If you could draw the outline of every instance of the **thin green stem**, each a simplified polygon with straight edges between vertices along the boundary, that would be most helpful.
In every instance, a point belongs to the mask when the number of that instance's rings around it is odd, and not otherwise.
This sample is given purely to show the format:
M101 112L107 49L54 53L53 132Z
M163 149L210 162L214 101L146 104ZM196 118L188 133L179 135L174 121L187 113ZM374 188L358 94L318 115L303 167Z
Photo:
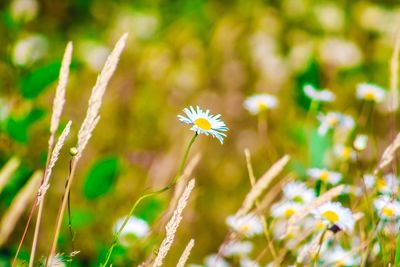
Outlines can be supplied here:
M326 234L328 230L328 228L326 228L322 234L320 238L319 243L318 249L315 257L314 266L316 267L318 264L318 262L320 251L322 247L323 242Z
M198 135L197 131L190 141L186 149L178 170L177 174L171 182L170 184L159 190L142 195L134 204L125 219L123 223L119 229L114 235L112 244L107 253L106 260L101 266L106 267L111 257L113 250L118 243L118 239L124 228L133 214L139 204L145 199L152 196L159 194L168 190L175 186L182 174L190 151L192 146L196 139Z

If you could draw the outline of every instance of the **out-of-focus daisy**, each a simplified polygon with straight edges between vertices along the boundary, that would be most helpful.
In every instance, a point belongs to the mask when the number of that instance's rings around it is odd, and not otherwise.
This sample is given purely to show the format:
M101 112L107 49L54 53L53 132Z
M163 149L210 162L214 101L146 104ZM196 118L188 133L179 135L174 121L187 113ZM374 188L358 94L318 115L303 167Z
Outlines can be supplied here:
M204 261L205 265L205 267L229 267L230 265L227 261L220 256L216 254L212 254L212 255L207 256Z
M308 188L304 183L296 182L290 182L283 187L283 193L286 199L288 199L295 202L302 203L308 203L312 201L315 197L315 193L313 189Z
M352 147L343 145L344 144L336 144L333 149L333 151L336 157L343 161L354 160L356 159L356 153L353 149Z
M363 182L364 182L366 187L368 190L373 188L376 183L376 177L374 175L370 174L366 174L364 175L363 176Z
M314 181L319 180L323 181L323 182L335 185L336 184L342 179L342 177L341 173L332 171L329 171L326 169L312 168L307 170L307 173Z
M247 237L250 237L259 234L263 233L263 227L261 222L259 218L254 214L246 214L248 215L240 216L241 217L235 216L229 216L226 221L227 225L234 231Z
M380 193L387 194L394 194L398 192L399 190L400 181L398 180L397 176L392 173L388 173L382 177L378 177L376 180L376 182L377 188Z
M317 118L320 122L320 125L318 129L318 133L321 135L325 135L330 129L334 129L338 128L344 130L350 130L354 127L355 123L353 118L350 116L337 112L329 112L326 114L318 114Z
M253 244L251 242L247 241L232 241L228 243L222 248L222 253L225 257L238 256L242 256L247 255L251 252L253 248Z
M48 265L52 267L65 267L67 266L65 262L65 260L60 254L56 254L56 255L52 257Z
M328 264L328 266L338 267L347 266L359 266L360 262L360 257L349 251L346 251L341 247L337 245L334 248L326 250L323 256L324 260L324 263Z
M362 134L358 134L355 139L353 143L354 148L358 151L362 151L366 149L368 141L368 135Z
M149 226L146 221L142 220L133 216L129 218L127 223L123 229L119 237L119 241L120 241L122 245L127 246L131 245L133 242L139 238L142 238L147 235L150 229ZM120 231L119 230L124 222L125 218L120 218L117 222L114 227L114 232Z
M275 108L278 104L278 101L276 97L272 95L268 94L258 94L249 97L245 100L244 105L244 106L251 114L255 115L266 110Z
M283 202L275 204L271 207L271 213L273 217L279 218L283 218L287 219L294 215L295 213L299 211L302 206L301 204L295 202L291 202L287 201L289 202Z
M385 219L390 219L392 220L398 218L400 215L400 202L394 199L392 199L388 196L379 196L378 198L374 200L374 205L379 215L380 216Z
M313 213L316 218L322 220L330 227L335 225L344 231L350 232L354 229L355 220L352 213L349 209L344 207L338 202L328 202L318 207Z
M216 115L211 115L209 110L204 111L198 107L195 109L191 106L183 110L187 117L180 115L178 115L179 120L184 123L188 124L192 126L191 130L199 134L211 135L211 136L216 138L223 144L224 139L226 136L224 132L228 131L228 129L224 122L220 119L221 115L220 114Z
M368 83L362 83L357 85L356 98L368 101L372 101L378 103L382 102L385 98L386 94L386 91L382 88L376 85Z
M335 94L332 92L326 89L322 90L318 90L313 86L308 84L303 87L303 88L305 95L309 97L311 100L321 102L331 102L335 100L336 98Z
M260 265L255 261L248 258L242 258L240 261L240 266L243 267L259 267Z

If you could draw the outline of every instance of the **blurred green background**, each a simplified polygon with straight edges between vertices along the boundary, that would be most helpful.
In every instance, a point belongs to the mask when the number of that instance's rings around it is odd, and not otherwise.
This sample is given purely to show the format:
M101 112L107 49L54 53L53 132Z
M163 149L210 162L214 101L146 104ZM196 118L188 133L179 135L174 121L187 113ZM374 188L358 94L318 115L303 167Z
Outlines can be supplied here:
M117 219L127 214L131 206L145 189L163 187L175 174L182 154L192 135L187 126L179 123L176 117L187 105L196 105L220 114L230 129L225 145L202 135L196 142L191 155L201 151L203 158L193 174L197 181L197 186L168 260L168 266L173 266L191 236L197 241L189 262L202 262L203 257L217 250L226 233L225 218L237 210L249 188L243 150L247 147L252 151L256 175L261 175L271 163L285 153L293 155L292 169L301 173L306 167L320 165L321 154L327 141L310 137L302 125L309 103L301 91L306 82L322 88L329 88L337 94L339 100L329 109L339 109L355 116L360 103L355 103L354 90L356 83L367 81L386 87L388 83L388 62L392 53L395 30L400 21L400 7L396 1L319 1L303 0L257 1L156 0L142 1L73 0L65 1L43 0L16 0L0 2L0 163L4 163L13 156L19 157L23 162L0 195L0 215L6 211L16 194L34 171L43 167L45 163L51 106L64 48L70 39L74 45L73 60L67 92L67 102L61 123L73 120L73 129L66 148L75 145L75 136L84 117L90 92L99 71L117 39L125 32L129 33L128 43L106 93L101 111L101 120L81 160L71 196L73 228L76 232L75 249L81 252L74 259L74 266L97 266L112 241L112 228ZM68 156L65 148L55 170L46 204L38 253L46 256L53 231L53 227L68 168ZM241 108L245 97L258 92L265 92L276 95L280 100L279 107L268 114L268 144L257 133L257 119ZM129 266L139 263L157 247L160 240L155 237L126 248L119 246L112 258L115 266ZM166 193L142 203L136 214L152 224L167 206L172 194ZM19 221L7 243L0 250L1 266L8 266L7 262L13 257L28 216L27 211ZM64 226L59 244L59 252L70 253L68 229ZM33 230L31 226L21 254L21 258L28 257ZM371 128L375 134L385 136L387 125L380 123ZM376 114L374 121L378 121L381 115ZM311 122L310 130L317 125Z

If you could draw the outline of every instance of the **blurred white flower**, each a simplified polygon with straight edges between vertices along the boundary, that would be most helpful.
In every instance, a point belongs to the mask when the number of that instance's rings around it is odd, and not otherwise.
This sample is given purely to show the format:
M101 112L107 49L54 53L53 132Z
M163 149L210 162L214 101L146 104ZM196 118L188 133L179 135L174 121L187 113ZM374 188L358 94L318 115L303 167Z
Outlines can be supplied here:
M23 66L32 64L44 57L47 52L48 48L48 42L43 36L39 35L32 35L22 39L17 40L13 48L12 57L13 63L16 65L21 65Z
M120 241L122 245L127 246L131 245L133 242L139 238L142 238L147 235L150 229L150 228L146 221L143 220L139 218L133 216L131 217L130 217L127 223L123 229L119 237L119 241ZM114 231L115 233L119 231L125 220L125 218L120 218L117 222L114 227Z
M362 134L358 134L355 139L353 143L354 148L358 151L362 151L366 149L368 141L368 135Z
M100 71L102 69L105 62L110 52L110 49L94 41L86 40L85 41L81 41L77 46L77 52L80 59L92 70L96 72Z
M178 119L182 122L193 126L190 129L198 134L210 135L213 137L217 138L222 145L226 134L222 132L229 131L225 124L220 118L221 114L213 115L210 114L209 110L204 111L198 107L195 109L191 106L183 110L187 117L178 114Z
M204 263L205 261L205 267L229 267L230 265L223 257L216 254L213 254L206 257Z
M397 194L395 193L399 192L399 188L400 182L397 176L392 173L387 173L389 174L386 174L382 177L378 177L376 180L376 186L379 192L385 194Z
M250 237L263 233L263 227L259 217L254 214L249 214L242 216L238 217L234 215L235 216L229 216L226 221L227 225L234 231L238 233L247 237Z
M365 185L368 190L373 188L375 186L376 182L376 177L374 175L370 174L364 174L363 176L363 180L365 184Z
M320 5L315 6L315 16L319 25L325 30L330 31L340 31L344 26L345 22L344 17L344 13L342 9L332 2L327 2L329 3L324 3Z
M143 40L147 40L151 38L156 32L158 28L159 24L159 18L157 14L150 13L144 12L136 12L131 10L127 7L122 7L120 12L116 16L115 24L113 27L113 33L128 32L131 34L132 40L136 39Z
M39 9L39 6L36 0L15 0L11 2L10 7L10 13L13 19L20 22L26 22L30 21L36 17Z
M255 261L248 258L244 258L240 259L240 266L243 267L259 267L260 265Z
M319 125L318 131L319 135L326 135L327 132L331 129L338 129L343 131L347 131L352 130L355 124L354 119L350 116L337 112L329 112L326 114L321 114L323 113L318 114L317 118L320 122L320 127Z
M253 244L251 242L247 241L232 241L228 243L222 248L222 254L227 257L236 256L243 256L247 255L251 252L253 248Z
M376 85L368 83L362 83L357 85L356 96L359 99L370 101L378 103L382 102L385 98L386 94L386 91L382 88Z
M324 64L332 66L337 68L346 69L354 67L359 65L362 61L362 54L358 46L354 42L342 39L336 38L327 38L320 43L319 48L319 55L321 60Z
M285 198L292 201L304 204L304 203L308 203L315 199L315 193L313 189L307 187L304 183L296 182L290 182L283 187L283 193Z
M338 244L334 247L326 250L324 254L322 256L327 266L333 266L337 267L342 266L359 266L361 258L357 255L353 255L355 254L350 252L352 251L346 251L341 247Z
M271 215L276 218L281 218L288 219L295 214L301 209L302 205L298 203L294 202L285 201L283 202L277 203L272 206L271 209Z
M330 227L334 225L338 226L342 230L348 232L352 232L355 222L353 215L350 209L344 207L338 202L329 202L317 207L313 214L317 219L323 220Z
M352 147L343 145L344 144L336 144L333 149L333 151L336 157L338 157L340 160L345 161L352 160L353 162L356 158L356 153L353 149Z
M276 97L272 95L268 94L258 94L249 97L245 100L244 105L244 106L251 114L255 115L261 112L265 111L269 109L273 109L278 105L278 101Z
M374 200L374 206L379 216L385 219L389 219L393 220L394 219L398 219L400 216L400 203L399 201L392 198L384 195L385 196L380 196Z
M313 86L308 84L303 87L303 89L306 96L307 96L314 101L325 102L330 102L334 101L336 97L334 93L326 89L322 90L318 90Z
M335 185L336 184L342 179L342 174L338 172L330 171L326 170L328 169L311 168L307 170L307 173L314 181L319 180L323 181L323 182Z

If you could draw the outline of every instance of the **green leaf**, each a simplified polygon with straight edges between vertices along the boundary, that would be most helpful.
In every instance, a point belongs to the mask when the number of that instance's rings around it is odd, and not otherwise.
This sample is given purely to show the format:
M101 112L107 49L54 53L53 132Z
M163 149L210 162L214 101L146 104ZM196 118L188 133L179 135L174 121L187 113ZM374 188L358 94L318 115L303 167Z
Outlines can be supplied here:
M87 175L84 183L83 190L84 196L88 199L93 200L98 198L104 195L109 192L112 188L119 173L120 169L120 165L119 161L117 157L112 156L97 161L90 169Z
M9 136L19 143L27 143L28 141L28 134L30 126L35 122L42 118L45 113L44 109L34 108L29 113L24 116L20 117L16 117L12 116L8 118L6 125L6 130Z
M397 233L396 248L395 261L395 265L393 266L398 267L400 266L400 232Z
M72 211L71 209L71 214L72 228L75 229L79 229L84 228L91 225L95 220L95 216L91 210L81 209L73 209ZM64 221L65 227L68 227L68 216L65 216Z
M146 199L138 206L136 211L135 212L135 216L144 220L150 224L154 222L164 207L163 203L156 197L152 197Z
M61 66L61 61L57 61L52 63L42 66L34 70L21 78L20 85L20 90L23 97L27 99L31 99L36 97L43 91L51 84L58 79L59 70Z
M317 129L313 129L309 134L309 153L310 163L312 167L323 167L324 165L325 154L331 146L331 142L330 133L327 133L327 134L323 136L319 135Z

